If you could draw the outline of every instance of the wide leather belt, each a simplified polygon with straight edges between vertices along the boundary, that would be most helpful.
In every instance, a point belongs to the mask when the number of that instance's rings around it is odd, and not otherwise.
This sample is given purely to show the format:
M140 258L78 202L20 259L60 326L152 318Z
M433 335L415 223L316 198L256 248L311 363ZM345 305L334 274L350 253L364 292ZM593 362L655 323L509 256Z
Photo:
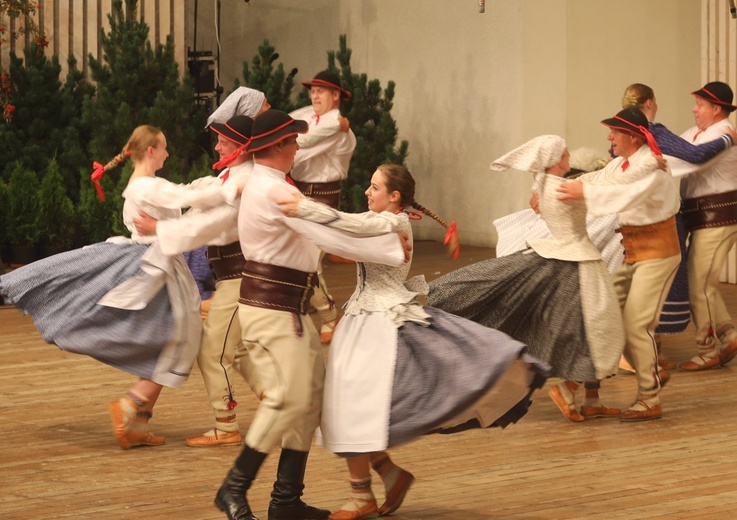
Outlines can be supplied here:
M675 215L665 221L643 226L623 226L616 230L623 235L622 243L624 247L624 263L631 264L640 261L671 257L680 253L680 246L677 232Z
M336 209L339 207L341 188L341 181L330 182L326 183L307 183L294 180L295 184L302 194Z
M317 273L310 273L275 265L261 263L249 260L243 270L239 302L246 305L296 313L303 315L308 311L310 300L318 283Z
M210 265L213 270L216 282L224 280L240 278L244 269L246 262L241 250L240 243L238 241L222 246L208 246L207 255Z
M737 190L728 192L687 199L682 200L681 209L685 226L687 231L713 227L720 227L737 224Z

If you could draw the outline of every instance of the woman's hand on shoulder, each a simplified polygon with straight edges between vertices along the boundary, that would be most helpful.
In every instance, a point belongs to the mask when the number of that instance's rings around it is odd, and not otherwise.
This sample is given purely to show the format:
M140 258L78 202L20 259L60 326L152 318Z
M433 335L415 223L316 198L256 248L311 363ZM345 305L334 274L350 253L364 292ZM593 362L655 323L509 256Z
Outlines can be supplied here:
M663 155L655 155L654 153L655 161L656 159L658 169L665 171L667 171L668 168L667 161Z
M557 189L557 199L565 203L570 203L584 199L583 184L579 181L569 181L567 182L563 182Z

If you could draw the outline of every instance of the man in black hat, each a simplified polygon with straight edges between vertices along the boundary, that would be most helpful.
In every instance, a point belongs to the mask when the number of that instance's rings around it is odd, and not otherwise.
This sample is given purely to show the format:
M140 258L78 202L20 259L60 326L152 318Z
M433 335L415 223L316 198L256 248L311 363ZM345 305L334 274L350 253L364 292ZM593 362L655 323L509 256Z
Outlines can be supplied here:
M723 153L718 161L701 171L685 176L681 182L682 213L689 236L688 269L690 307L696 331L697 356L679 366L684 370L696 371L719 367L728 364L737 354L737 333L719 290L719 276L729 251L737 240L737 149L733 147ZM737 108L733 103L733 91L726 83L714 81L693 92L695 102L692 110L696 125L681 135L687 141L697 144L713 140L734 127L727 117Z
M350 92L342 88L338 74L329 70L318 73L311 81L301 82L310 91L311 105L290 114L294 119L300 119L308 123L308 132L298 135L297 140L300 148L295 157L294 165L290 174L303 194L337 209L340 201L341 183L347 176L351 158L356 146L356 138L348 126L348 120L340 115L340 104L342 100L349 100L351 96ZM318 274L320 285L311 301L321 318L321 342L326 343L332 339L333 332L338 320L338 313L333 300L328 291L322 272L322 258L318 266Z
M323 391L324 365L320 342L312 321L307 314L309 299L316 285L316 271L321 247L327 251L356 260L398 265L405 261L404 248L394 234L365 238L358 237L316 224L285 216L277 202L292 199L299 191L286 179L298 149L297 136L307 131L307 123L276 110L270 110L255 118L252 140L247 149L253 153L256 164L242 195L238 221L240 243L246 262L242 277L239 314L243 340L263 391L261 401L246 435L244 447L217 493L214 503L232 519L251 520L255 519L246 499L246 493L269 452L279 444L282 448L268 513L269 520L306 520L327 518L330 512L306 505L301 499L306 464L315 429L319 425Z
M237 225L240 198L235 206L226 204L201 211L190 210L181 218L158 222L145 213L133 221L141 235L156 234L162 251L168 255L186 252L206 245L208 259L215 275L215 288L208 313L203 325L201 344L197 360L214 416L214 427L206 433L186 439L187 445L194 447L240 446L242 442L235 410L236 402L232 382L233 370L237 370L259 396L260 391L245 349L241 344L241 332L237 314L240 291L240 276L245 263L238 238ZM215 149L221 157L215 169L224 168L217 177L204 177L198 184L205 185L215 182L244 185L254 166L251 154L245 150L251 136L253 119L247 116L236 115L224 123L213 122L208 128L218 137Z
M609 138L616 156L603 170L583 175L576 180L561 185L559 198L565 202L585 199L590 213L599 217L616 212L625 251L624 262L614 274L614 284L622 309L626 340L624 356L635 369L638 385L637 401L619 416L621 421L643 421L661 418L662 412L659 395L666 373L659 371L657 363L657 349L653 336L663 304L681 259L680 249L675 220L679 205L678 195L671 174L655 156L662 155L648 129L648 120L638 108L628 108L601 122L610 129Z

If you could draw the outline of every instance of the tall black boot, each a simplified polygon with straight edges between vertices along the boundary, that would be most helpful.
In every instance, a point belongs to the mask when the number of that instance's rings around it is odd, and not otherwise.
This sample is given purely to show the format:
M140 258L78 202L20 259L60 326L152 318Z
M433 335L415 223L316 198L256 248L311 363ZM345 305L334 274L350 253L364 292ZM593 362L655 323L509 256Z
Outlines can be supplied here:
M268 520L321 520L329 518L330 511L316 508L306 504L300 499L304 486L304 475L309 452L305 452L286 449L282 449L277 472L277 481L275 482L268 511Z
M250 487L267 455L252 449L247 444L242 450L218 491L214 503L219 509L227 514L229 520L259 520L253 514L246 499L246 492Z

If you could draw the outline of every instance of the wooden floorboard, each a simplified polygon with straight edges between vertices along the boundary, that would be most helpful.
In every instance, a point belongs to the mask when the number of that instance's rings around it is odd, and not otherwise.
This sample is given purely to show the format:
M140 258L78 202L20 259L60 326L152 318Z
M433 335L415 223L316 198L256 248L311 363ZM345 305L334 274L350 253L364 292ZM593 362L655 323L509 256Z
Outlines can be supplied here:
M635 425L600 419L577 424L565 420L546 395L552 379L538 395L526 418L504 430L473 431L449 436L429 436L393 451L393 458L418 477L401 510L392 517L398 520L471 520L504 519L533 520L592 519L737 519L737 405L735 399L737 360L734 366L701 373L675 372L662 394L664 419ZM65 353L43 342L30 319L7 306L0 309L0 519L219 519L225 517L211 504L215 492L239 450L235 448L196 449L185 446L184 439L210 428L211 418L198 369L182 389L165 389L156 408L153 431L168 438L165 446L121 451L113 437L107 413L108 402L120 396L134 380L131 376L82 356ZM316 445L307 468L305 500L329 509L338 509L347 495L347 473L342 460ZM412 272L433 278L452 269L493 256L493 249L466 247L459 262L449 261L438 243L419 242ZM264 520L278 456L269 456L248 497L257 515ZM636 395L634 376L622 374L603 383L602 394L608 405L627 407ZM326 263L326 274L332 293L341 304L351 292L356 279L354 265ZM678 362L692 356L691 330L664 340L665 353ZM240 383L238 412L244 432L257 402ZM723 285L729 308L737 311L737 287ZM381 501L380 481L375 479L375 488Z

